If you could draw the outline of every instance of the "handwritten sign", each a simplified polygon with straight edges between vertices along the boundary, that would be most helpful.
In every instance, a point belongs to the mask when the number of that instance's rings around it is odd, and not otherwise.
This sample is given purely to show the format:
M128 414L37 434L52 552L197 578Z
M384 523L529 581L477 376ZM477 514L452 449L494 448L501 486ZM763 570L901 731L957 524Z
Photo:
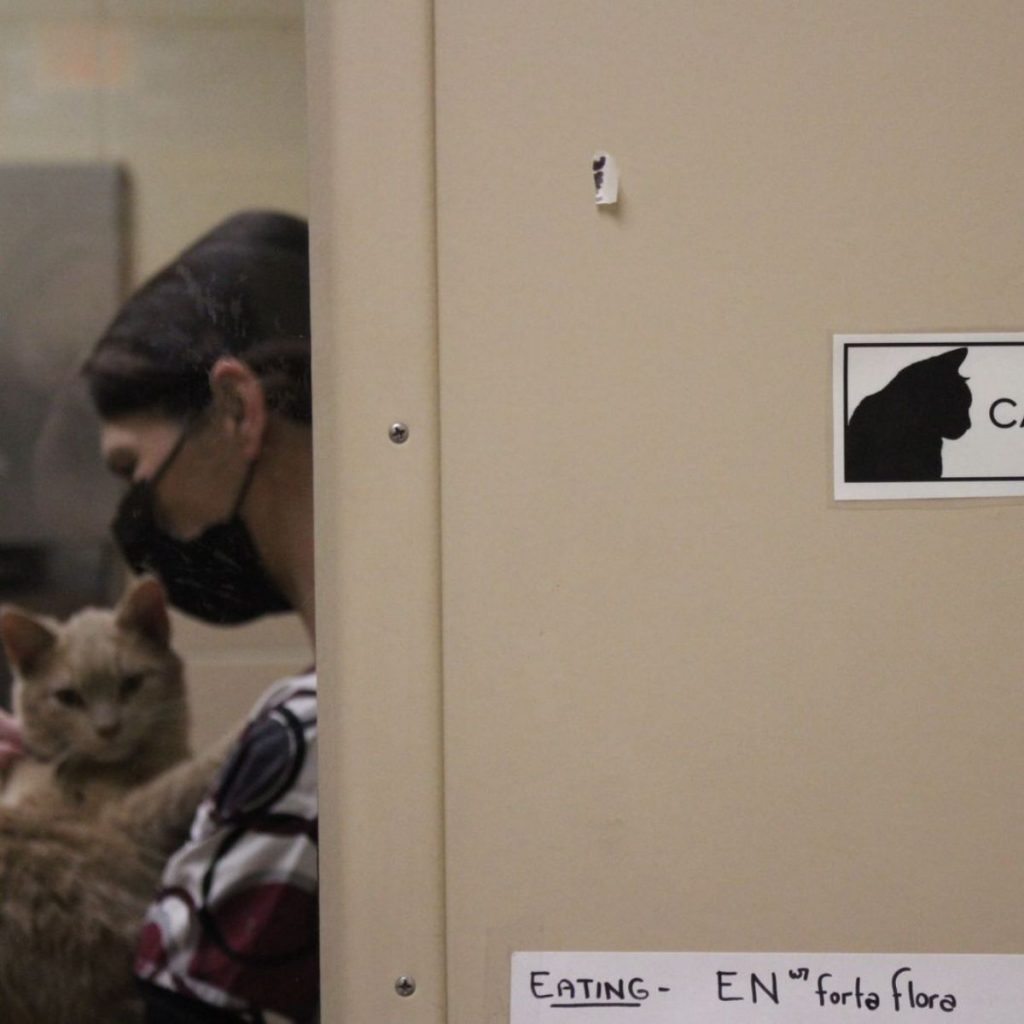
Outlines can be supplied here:
M1024 956L992 955L651 953L518 952L511 959L511 1024L769 1024L1021 1024L1024 1020Z
M833 382L835 497L840 500L1003 496L1024 495L1024 334L836 335L833 341Z

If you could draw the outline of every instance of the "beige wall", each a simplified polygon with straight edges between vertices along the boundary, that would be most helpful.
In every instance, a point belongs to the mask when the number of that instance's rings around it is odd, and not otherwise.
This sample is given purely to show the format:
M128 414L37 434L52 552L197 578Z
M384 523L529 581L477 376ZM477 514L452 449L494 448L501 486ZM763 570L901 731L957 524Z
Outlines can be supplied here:
M319 677L321 848L321 954L324 1022L422 1022L443 1020L445 1003L443 871L439 454L434 247L433 108L430 92L432 32L430 0L394 3L311 3L309 37L312 288L314 351L318 663L330 666L327 678ZM410 426L409 440L400 447L389 442L389 426L398 420ZM417 979L414 998L396 996L395 980L405 975Z
M305 100L303 9L296 0L0 0L0 161L115 161L124 164L132 186L132 280L145 277L218 219L242 207L264 205L301 213L306 209ZM290 619L230 631L214 630L179 619L176 626L177 643L187 658L193 686L197 743L210 738L245 711L271 681L310 662L308 645L297 622Z
M327 937L324 962L346 971L343 953L365 941L360 967L327 1020L505 1022L510 952L519 949L1019 952L1022 877L1020 564L1022 508L1017 500L840 507L830 499L831 332L1014 329L1024 326L1022 39L1024 9L998 0L861 0L529 1L435 0L436 80L394 39L388 88L376 63L338 67L360 42L385 37L396 8L326 1L310 5L337 33L310 68L320 116L314 176L331 195L320 260L319 323L331 326L333 381L370 397L320 463L359 518L321 520L321 539L338 550L321 588L340 641L321 657L325 690L348 689L324 722L361 744L323 784L325 815L356 812L355 853L329 869L345 917ZM432 381L419 356L433 311L381 340L378 321L341 303L388 266L379 241L429 230L385 199L432 175L436 160L443 676L426 708L443 713L446 1011L429 972L422 1001L395 999L387 986L404 959L389 954L388 934L406 950L402 904L416 919L428 895L402 886L401 793L411 772L436 769L431 750L373 761L373 738L392 737L402 684L416 694L436 676L416 631L432 607L393 560L365 569L380 528L433 507L433 483L400 473L379 429L404 408L410 373ZM386 94L386 116L415 133L426 125L415 80L437 116L434 153L396 150L394 126L343 153ZM594 209L589 162L599 147L617 155L624 198L616 210ZM396 248L391 295L433 265ZM418 816L405 848L417 857Z

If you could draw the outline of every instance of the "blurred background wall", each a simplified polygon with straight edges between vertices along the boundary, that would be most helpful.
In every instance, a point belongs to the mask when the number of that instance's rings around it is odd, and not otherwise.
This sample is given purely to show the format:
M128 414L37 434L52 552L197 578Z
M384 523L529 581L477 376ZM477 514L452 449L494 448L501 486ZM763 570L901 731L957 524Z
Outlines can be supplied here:
M109 310L95 310L101 324L114 313L118 297L151 274L191 240L225 216L243 207L266 206L306 214L306 141L303 6L300 0L0 0L0 165L43 170L113 168L124 191L116 205L120 244L117 286L110 290ZM309 663L311 655L302 630L291 615L232 630L213 629L178 616L175 625L177 644L187 660L192 684L196 742L211 738L246 710L270 681ZM19 600L40 611L62 615L84 600L110 600L120 588L120 572L99 538L76 546L73 558L54 559L60 540L34 542L43 560L66 568L32 575L33 559L19 560L6 578L0 556L0 600ZM117 494L98 487L78 492L88 495L90 519L109 520ZM91 321L64 357L62 381L74 378L72 363L86 353L97 332ZM52 401L63 409L75 400L75 394L58 387ZM13 343L0 337L0 358L13 355ZM9 263L0 269L8 277L15 269ZM17 259L0 248L0 260Z

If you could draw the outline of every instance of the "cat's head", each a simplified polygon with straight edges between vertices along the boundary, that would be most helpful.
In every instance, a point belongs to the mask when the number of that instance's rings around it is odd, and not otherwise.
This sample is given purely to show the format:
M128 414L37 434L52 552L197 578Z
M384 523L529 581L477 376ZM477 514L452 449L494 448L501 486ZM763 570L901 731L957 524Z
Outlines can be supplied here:
M960 368L969 352L965 346L917 362L905 368L895 377L886 390L912 413L920 424L940 438L955 439L962 437L971 426L970 411L972 403L972 394L967 384L968 379L961 375Z
M0 637L15 676L14 704L29 750L45 759L74 757L105 764L125 760L163 729L184 729L184 691L180 661L170 647L170 626L163 587L153 577L144 577L131 585L115 609L84 609L63 623L10 606L0 608Z

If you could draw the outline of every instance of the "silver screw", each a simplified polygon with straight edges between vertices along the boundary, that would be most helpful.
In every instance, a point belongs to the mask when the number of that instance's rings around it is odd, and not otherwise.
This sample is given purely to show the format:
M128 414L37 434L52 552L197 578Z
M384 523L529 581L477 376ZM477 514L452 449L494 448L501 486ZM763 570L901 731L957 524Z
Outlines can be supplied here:
M389 434L390 440L396 444L403 444L408 440L410 432L408 426L402 423L395 423L390 426Z
M411 977L402 975L395 981L395 990L401 997L410 997L416 990L416 981Z

